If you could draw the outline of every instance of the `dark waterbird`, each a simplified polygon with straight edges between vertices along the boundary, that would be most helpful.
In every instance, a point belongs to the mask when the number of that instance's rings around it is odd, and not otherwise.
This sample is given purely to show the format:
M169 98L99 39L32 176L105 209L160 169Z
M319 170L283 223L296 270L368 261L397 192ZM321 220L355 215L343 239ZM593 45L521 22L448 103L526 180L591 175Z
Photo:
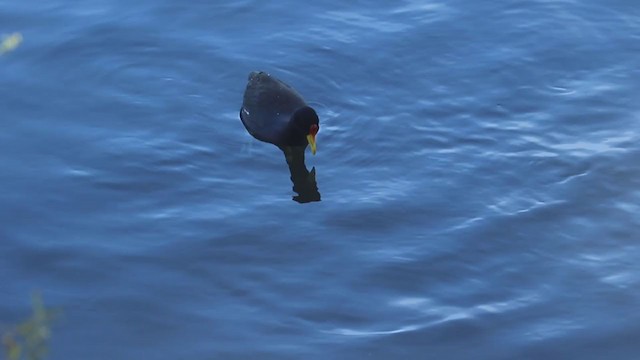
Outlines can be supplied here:
M314 109L308 106L300 95L292 87L264 72L250 72L240 111L240 119L249 133L256 139L276 145L283 151L290 171L293 189L298 195L292 199L302 203L321 200L316 183L315 168L310 171L307 170L304 160L305 148L309 145L313 154L316 154L316 138L319 128L319 119Z
M292 87L264 72L250 72L244 95L242 107L240 111L240 117L248 132L258 140L274 144L281 148L293 146L297 147L310 145L312 153L316 153L316 135L319 129L319 120L315 111L305 103L303 99Z

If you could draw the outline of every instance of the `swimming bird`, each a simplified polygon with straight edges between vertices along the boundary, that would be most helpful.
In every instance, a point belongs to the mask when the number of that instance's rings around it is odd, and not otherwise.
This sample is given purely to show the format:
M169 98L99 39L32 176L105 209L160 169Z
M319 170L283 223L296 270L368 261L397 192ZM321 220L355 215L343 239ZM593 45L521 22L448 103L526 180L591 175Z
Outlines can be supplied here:
M265 72L250 72L248 82L244 93L243 102L240 112L240 119L249 133L258 140L274 144L284 151L288 147L300 147L305 148L309 145L313 154L316 154L316 136L319 130L319 119L314 109L307 105L299 93L290 86Z

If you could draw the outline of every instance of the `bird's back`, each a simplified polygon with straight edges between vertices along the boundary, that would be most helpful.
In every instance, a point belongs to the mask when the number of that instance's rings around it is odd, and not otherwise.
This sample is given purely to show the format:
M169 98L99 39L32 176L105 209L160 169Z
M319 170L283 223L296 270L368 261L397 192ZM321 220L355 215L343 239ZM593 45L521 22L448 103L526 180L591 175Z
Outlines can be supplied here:
M244 94L242 107L240 111L240 117L243 123L251 135L260 140L276 144L277 145L283 141L284 132L293 114L300 108L306 105L302 97L290 86L264 72L253 72L249 74L248 83Z

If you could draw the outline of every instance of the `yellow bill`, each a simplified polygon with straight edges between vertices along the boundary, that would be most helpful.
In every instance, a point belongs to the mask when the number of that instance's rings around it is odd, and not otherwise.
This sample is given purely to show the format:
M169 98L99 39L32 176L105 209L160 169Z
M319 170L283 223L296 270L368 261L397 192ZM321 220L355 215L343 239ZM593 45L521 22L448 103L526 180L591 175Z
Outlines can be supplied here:
M306 136L311 149L313 155L315 155L316 151L316 144L315 135L312 135L310 134Z

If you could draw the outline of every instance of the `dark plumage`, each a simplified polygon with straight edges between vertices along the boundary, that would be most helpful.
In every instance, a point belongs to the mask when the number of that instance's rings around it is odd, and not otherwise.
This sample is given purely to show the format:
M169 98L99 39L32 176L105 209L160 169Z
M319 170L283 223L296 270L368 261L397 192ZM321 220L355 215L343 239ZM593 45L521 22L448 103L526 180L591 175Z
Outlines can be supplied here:
M303 99L292 87L264 72L250 72L248 79L248 83L245 90L242 107L240 111L240 117L244 125L250 134L259 140L277 145L282 149L286 147L304 147L308 144L312 144L312 150L315 154L315 136L319 128L319 120L315 111L305 103Z

